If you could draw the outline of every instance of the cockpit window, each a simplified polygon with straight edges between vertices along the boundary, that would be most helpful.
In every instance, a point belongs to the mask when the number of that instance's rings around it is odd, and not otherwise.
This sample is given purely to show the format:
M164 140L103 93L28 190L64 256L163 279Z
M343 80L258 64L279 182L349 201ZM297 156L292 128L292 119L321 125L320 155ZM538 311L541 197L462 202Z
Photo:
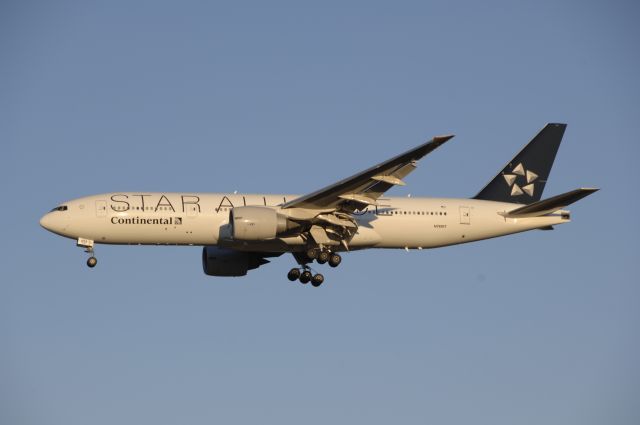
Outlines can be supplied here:
M63 206L59 206L54 208L49 212L58 211L65 211L69 208L65 205L61 205Z

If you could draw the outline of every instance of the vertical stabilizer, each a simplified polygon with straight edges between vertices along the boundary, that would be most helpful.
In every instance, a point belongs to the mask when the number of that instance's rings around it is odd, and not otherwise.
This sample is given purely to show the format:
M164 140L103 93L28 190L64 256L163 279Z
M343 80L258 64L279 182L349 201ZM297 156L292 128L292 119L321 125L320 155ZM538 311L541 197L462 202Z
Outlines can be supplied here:
M545 126L473 199L487 200L523 204L529 204L540 200L567 124L551 123Z

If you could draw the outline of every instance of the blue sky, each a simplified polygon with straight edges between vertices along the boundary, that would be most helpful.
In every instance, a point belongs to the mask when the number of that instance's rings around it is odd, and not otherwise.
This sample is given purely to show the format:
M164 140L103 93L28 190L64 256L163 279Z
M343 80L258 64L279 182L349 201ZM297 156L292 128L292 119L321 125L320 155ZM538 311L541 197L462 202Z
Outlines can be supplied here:
M464 2L176 2L115 0L107 2L4 2L0 8L0 184L4 201L0 280L0 424L219 423L324 423L637 424L640 420L640 345L637 266L640 106L639 7L633 2ZM286 281L285 275L294 261L287 255L241 279L209 278L202 273L199 248L98 246L99 267L89 271L80 248L39 228L39 217L62 200L114 190L307 193L401 152L437 134L456 133L455 139L423 160L396 195L469 197L476 193L547 121L569 124L545 193L551 195L586 185L603 190L573 206L573 222L550 232L533 232L472 244L422 252L378 251L350 253L319 290Z

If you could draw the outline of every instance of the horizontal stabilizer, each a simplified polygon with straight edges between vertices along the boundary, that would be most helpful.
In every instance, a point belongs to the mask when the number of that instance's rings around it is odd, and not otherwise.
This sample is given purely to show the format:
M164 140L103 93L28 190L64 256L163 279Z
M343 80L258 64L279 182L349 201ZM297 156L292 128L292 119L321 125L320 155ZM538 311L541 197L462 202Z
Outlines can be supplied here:
M563 208L599 190L595 188L581 188L568 192L521 207L515 209L504 214L507 218L514 218L533 217L545 215Z

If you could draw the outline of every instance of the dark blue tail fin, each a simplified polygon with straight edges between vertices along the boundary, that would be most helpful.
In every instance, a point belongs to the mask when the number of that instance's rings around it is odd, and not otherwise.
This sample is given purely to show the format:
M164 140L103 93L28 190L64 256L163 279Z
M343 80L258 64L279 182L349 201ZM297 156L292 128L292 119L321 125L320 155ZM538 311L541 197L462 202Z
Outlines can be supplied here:
M473 198L486 200L524 204L529 204L540 200L554 161L559 146L566 128L566 124L550 123L543 128L478 194Z

